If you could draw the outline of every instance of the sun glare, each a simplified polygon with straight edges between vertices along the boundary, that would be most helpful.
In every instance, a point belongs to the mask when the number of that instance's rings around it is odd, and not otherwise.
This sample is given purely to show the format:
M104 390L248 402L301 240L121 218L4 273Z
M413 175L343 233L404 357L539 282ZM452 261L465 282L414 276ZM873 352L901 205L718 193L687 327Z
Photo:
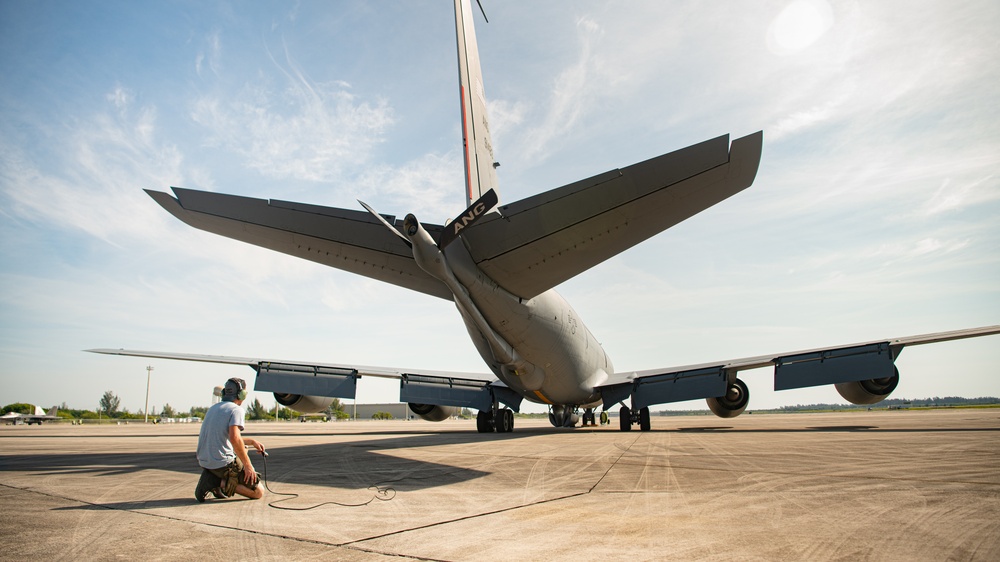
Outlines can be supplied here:
M786 7L773 21L768 31L768 44L770 49L777 54L789 54L803 50L818 41L833 24L833 12L825 0L795 0Z

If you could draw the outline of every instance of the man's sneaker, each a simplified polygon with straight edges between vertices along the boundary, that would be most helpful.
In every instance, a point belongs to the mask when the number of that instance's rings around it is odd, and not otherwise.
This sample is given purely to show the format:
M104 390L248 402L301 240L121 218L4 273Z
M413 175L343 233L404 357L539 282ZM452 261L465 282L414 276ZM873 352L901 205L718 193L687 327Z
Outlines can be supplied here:
M228 497L225 494L220 487L216 487L211 490L212 495L217 499L224 499Z
M210 492L213 492L213 488L217 488L219 484L219 478L217 477L207 470L203 469L201 476L195 490L195 498L199 503L203 503Z
M207 494L211 491L202 487L199 482L199 487L196 487L195 493L195 497L198 502L201 503L205 502Z

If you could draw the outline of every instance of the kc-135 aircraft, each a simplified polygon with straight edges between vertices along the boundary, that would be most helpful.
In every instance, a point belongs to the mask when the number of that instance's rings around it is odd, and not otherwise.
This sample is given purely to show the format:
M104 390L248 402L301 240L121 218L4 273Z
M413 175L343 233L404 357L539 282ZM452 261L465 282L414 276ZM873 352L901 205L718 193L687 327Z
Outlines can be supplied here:
M400 379L400 400L424 420L442 421L464 407L478 410L478 432L509 432L523 400L549 405L549 419L554 427L573 427L580 421L594 425L595 409L620 406L620 430L650 430L650 405L704 398L713 413L727 419L745 411L750 397L745 383L736 376L742 370L773 366L775 390L834 384L841 396L855 404L874 404L888 397L900 379L894 362L903 347L1000 333L1000 325L636 372L619 372L584 322L553 287L751 186L762 155L762 131L731 141L727 135L573 183L510 204L500 204L486 102L470 0L455 0L462 133L464 148L466 211L444 225L422 223L411 213L401 220L381 214L362 202L363 211L174 188L174 194L146 190L167 211L193 227L452 301L490 373L462 373L252 358L106 349L87 350L99 353L247 365L256 371L255 391L271 391L279 403L307 414L324 410L336 398L354 398L358 379L364 375Z

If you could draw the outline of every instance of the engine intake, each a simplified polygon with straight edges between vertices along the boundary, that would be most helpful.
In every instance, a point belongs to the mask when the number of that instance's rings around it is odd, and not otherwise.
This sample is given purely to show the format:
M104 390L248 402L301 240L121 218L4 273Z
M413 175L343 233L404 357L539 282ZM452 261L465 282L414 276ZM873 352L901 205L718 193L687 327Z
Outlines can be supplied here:
M880 402L890 395L898 385L899 379L898 369L895 369L895 374L890 377L835 384L835 388L844 399L856 405L870 405Z
M460 408L456 407L448 407L435 405L408 403L409 409L415 414L424 420L438 422L447 419L460 413Z
M332 397L302 395L282 393L275 392L273 395L278 403L291 409L303 413L318 413L324 411L334 402Z
M749 399L749 391L747 385L741 380L737 378L733 384L729 385L724 396L705 399L709 408L716 416L723 418L733 418L743 413L748 405Z

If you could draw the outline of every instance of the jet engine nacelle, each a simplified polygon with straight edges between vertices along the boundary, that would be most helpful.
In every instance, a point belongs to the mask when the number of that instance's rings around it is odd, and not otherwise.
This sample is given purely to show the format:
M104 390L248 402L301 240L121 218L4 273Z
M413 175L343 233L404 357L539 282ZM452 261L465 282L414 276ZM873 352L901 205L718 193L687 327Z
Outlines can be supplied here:
M898 368L893 376L879 379L873 379L835 384L835 388L843 398L856 405L870 405L880 402L890 395L898 385L899 379Z
M292 394L274 393L274 396L278 403L298 412L305 413L318 413L324 411L334 402L332 397L302 395Z
M741 380L737 378L728 388L724 396L706 399L709 409L717 416L723 418L733 418L743 413L748 405L749 399L749 391L747 385Z
M445 420L452 416L457 416L460 412L460 408L456 407L450 407L424 404L408 403L409 409L415 414L424 420L437 422Z

